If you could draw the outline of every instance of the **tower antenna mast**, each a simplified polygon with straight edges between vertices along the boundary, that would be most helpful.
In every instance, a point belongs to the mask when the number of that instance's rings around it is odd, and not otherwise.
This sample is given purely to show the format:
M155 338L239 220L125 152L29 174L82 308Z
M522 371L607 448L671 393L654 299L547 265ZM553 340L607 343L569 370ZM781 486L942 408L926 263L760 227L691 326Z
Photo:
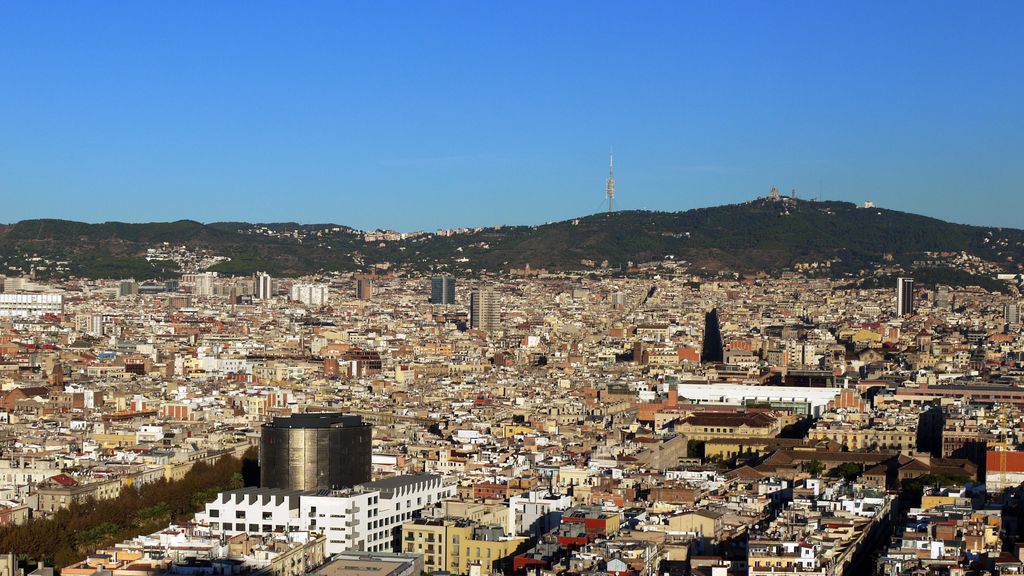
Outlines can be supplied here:
M606 192L608 200L608 211L610 214L613 210L613 203L615 192L615 182L613 172L613 151L610 151L609 160L609 176L606 185Z

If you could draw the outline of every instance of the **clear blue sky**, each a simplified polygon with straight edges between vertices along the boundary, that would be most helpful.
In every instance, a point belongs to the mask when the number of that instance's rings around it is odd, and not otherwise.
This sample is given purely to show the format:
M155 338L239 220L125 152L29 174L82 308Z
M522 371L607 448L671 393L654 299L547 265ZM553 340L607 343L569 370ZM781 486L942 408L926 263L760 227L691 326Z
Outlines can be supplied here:
M609 145L615 149L619 207L673 210L735 202L766 194L772 184L805 197L865 201L960 222L1024 227L1024 2L796 1L768 2L431 1L417 2L38 2L23 0L0 4L0 223L35 217L137 221L174 219L326 222L404 230L560 220L601 210Z

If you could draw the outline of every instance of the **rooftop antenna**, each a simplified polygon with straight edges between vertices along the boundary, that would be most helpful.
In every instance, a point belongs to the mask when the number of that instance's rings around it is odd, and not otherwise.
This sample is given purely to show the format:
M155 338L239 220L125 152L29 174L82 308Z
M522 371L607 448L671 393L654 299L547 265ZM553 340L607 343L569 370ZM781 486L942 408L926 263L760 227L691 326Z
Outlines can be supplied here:
M608 200L608 211L610 214L613 210L613 203L615 192L615 182L613 174L613 152L610 148L609 163L609 176L606 185L606 192Z

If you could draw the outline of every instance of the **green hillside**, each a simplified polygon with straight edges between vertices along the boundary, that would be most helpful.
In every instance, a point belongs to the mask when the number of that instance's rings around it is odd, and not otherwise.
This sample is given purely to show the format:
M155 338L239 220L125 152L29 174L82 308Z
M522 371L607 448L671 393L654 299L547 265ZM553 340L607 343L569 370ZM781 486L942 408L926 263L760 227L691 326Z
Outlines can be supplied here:
M613 267L672 258L688 263L693 271L781 271L801 263L830 261L831 274L850 273L889 261L908 267L929 252L965 252L1013 271L1024 258L1024 231L961 225L908 213L874 208L866 209L844 202L778 201L758 200L746 203L678 212L621 211L532 227L518 226L485 229L447 237L428 234L402 240L367 242L361 234L345 226L330 224L303 225L294 223L253 224L237 222L205 224L192 221L134 224L116 222L91 224L61 220L30 220L0 227L0 262L22 267L31 256L68 262L66 274L99 277L157 277L175 274L172 265L145 262L146 249L166 243L231 258L211 268L227 274L247 274L260 269L282 276L361 269L384 262L419 270L500 271L525 266L561 270L580 270L604 262Z

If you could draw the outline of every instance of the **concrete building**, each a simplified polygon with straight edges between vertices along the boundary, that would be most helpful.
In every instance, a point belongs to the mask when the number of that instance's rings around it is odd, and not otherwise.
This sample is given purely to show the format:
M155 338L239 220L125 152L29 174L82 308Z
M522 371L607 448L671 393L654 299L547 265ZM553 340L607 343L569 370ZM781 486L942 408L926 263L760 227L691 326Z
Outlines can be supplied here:
M271 276L264 272L258 272L254 278L254 295L256 299L263 300L270 300L273 296L273 280Z
M527 537L508 536L501 526L483 526L464 519L450 519L424 518L405 523L402 528L402 539L403 551L410 554L422 554L424 558L424 571L429 574L444 572L461 575L470 574L472 567L480 567L483 574L507 573L512 565L512 557L527 545Z
M1004 318L1007 324L1016 325L1021 324L1021 304L1017 302L1009 303L1004 306Z
M470 324L471 328L485 332L490 332L494 330L498 327L499 315L499 308L496 295L492 288L486 287L471 292L470 311Z
M194 284L194 293L200 297L209 297L214 295L215 288L214 283L217 277L217 273L213 272L203 272L195 275Z
M371 299L373 295L375 286L371 277L356 277L356 286L355 295L357 299L366 301Z
M306 491L259 488L247 488L220 493L216 500L206 505L204 512L197 515L197 522L206 526L211 535L231 536L242 533L263 534L284 530L305 530L324 533L327 538L326 553L331 554L353 550L376 552L394 551L399 545L398 537L402 523L420 517L423 512L455 494L455 487L446 485L438 475L408 475L395 477L343 490Z
M327 284L311 283L297 283L291 286L290 300L301 302L308 306L318 307L323 306L329 303L329 290Z
M572 497L567 495L555 495L545 492L532 491L521 495L509 497L510 525L507 529L509 533L520 534L529 534L537 537L550 531L557 527L561 521L562 512L572 506Z
M48 314L62 315L64 311L64 296L60 294L31 294L5 293L0 295L0 317L11 317L40 316Z
M124 298L137 296L139 292L139 285L134 279L127 279L125 280L121 280L118 284L118 298Z

